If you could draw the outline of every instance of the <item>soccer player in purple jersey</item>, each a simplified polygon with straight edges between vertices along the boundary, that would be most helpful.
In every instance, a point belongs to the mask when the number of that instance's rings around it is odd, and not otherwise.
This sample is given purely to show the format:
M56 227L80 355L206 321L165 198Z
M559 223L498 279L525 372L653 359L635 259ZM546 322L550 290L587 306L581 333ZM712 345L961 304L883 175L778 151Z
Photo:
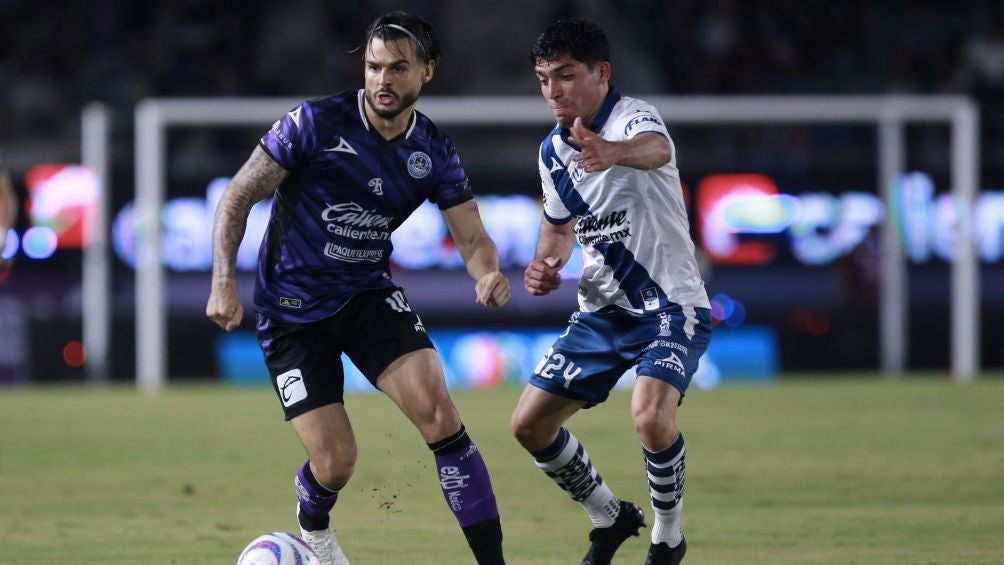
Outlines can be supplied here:
M655 108L641 100L622 95L610 85L611 67L607 37L597 24L577 19L556 21L540 35L530 55L542 93L558 123L541 144L538 163L544 197L544 215L535 254L524 274L524 286L531 295L544 296L561 285L559 270L568 260L575 240L582 246L584 269L578 285L579 310L572 314L568 326L539 363L512 416L512 432L542 470L586 510L594 526L583 565L608 565L619 546L645 524L642 508L615 496L596 470L583 444L563 426L579 410L601 403L628 368L636 371L631 407L635 429L642 444L654 521L646 565L677 565L686 551L680 521L684 480L684 441L676 423L677 408L710 338L710 307L694 254L672 141Z
M302 103L276 122L229 184L222 197L215 218L213 279L206 315L228 332L239 325L244 311L236 287L235 257L252 204L274 194L269 226L261 247L255 296L259 340L283 411L309 456L296 473L297 517L302 535L326 564L348 564L331 528L329 514L354 470L358 450L344 405L342 352L410 419L435 455L437 474L447 504L454 513L479 564L503 564L501 525L489 474L477 446L468 435L447 392L442 368L421 320L390 276L391 233L426 199L438 204L475 285L475 303L488 307L504 306L510 296L510 285L499 269L497 248L487 234L452 142L426 117L414 109L423 85L432 79L439 53L431 24L420 18L396 11L374 20L362 42L365 88Z

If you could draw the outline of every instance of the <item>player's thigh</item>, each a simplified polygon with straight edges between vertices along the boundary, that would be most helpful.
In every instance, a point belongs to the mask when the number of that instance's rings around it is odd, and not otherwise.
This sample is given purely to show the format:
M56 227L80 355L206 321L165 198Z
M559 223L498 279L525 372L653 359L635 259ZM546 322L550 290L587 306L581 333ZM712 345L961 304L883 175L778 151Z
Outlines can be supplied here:
M630 357L617 349L618 322L614 317L599 313L585 313L575 312L570 319L569 325L535 367L529 383L552 394L571 399L582 401L587 408L605 401L618 380L630 366Z
M426 443L433 443L450 436L460 430L461 422L460 417L448 394L438 356L434 349L422 349L398 357L386 368L377 381L378 388L390 398L418 429Z
M271 383L281 405L286 420L290 420L302 414L326 405L343 402L344 372L341 362L340 351L333 337L324 331L319 324L285 324L259 316L258 337L271 378Z
M413 311L401 289L394 287L363 292L354 297L339 316L342 320L340 327L345 339L345 352L356 366L371 383L379 388L378 381L398 359L410 353L434 347L419 316ZM436 377L442 380L442 373L437 360L434 367L437 371ZM428 368L427 364L418 366L424 376Z

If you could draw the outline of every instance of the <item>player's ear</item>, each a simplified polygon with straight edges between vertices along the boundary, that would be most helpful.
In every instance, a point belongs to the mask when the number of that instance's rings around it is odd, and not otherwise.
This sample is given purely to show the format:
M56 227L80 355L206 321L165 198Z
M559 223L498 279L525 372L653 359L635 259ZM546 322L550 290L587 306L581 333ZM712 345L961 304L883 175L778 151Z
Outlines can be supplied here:
M423 78L423 84L430 82L434 74L435 69L437 61L434 58L425 63L425 72Z
M602 82L607 82L611 79L612 69L609 61L600 61L597 65L597 69L599 73L599 77Z

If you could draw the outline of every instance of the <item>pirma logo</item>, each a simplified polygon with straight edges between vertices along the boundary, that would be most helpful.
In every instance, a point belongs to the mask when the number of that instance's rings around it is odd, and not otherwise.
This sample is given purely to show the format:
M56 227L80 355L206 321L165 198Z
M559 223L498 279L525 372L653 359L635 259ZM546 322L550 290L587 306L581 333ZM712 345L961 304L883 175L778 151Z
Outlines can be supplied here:
M283 406L288 407L307 398L307 392L303 380L301 371L297 368L281 374L276 377L276 383Z
M670 356L666 358L654 361L654 365L659 367L670 368L674 370L680 374L685 376L685 367L682 361L675 352L670 352Z

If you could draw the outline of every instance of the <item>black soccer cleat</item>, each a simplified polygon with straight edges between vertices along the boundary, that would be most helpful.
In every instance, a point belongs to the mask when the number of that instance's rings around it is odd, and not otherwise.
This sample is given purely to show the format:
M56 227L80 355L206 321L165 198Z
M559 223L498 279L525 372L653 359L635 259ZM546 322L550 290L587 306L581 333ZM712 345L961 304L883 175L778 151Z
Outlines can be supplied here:
M591 544L589 551L583 559L580 565L610 565L613 556L622 543L629 537L639 535L639 528L645 526L644 519L644 514L641 508L632 502L620 501L620 511L612 526L603 528L595 528L590 532L589 537Z
M686 552L686 542L683 538L678 546L671 548L666 543L652 544L647 555L644 565L680 565Z

